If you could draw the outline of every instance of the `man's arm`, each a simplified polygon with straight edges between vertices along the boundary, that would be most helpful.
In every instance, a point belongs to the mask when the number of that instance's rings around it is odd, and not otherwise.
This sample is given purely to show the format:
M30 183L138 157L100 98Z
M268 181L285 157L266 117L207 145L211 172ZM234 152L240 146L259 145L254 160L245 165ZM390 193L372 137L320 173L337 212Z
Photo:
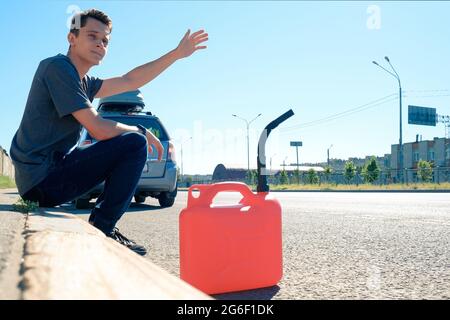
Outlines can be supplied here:
M100 98L124 92L138 89L155 78L160 74L178 59L174 49L158 59L140 66L132 70L123 76L107 79L104 80L100 89L94 98Z
M99 141L111 139L112 138L126 132L139 132L138 128L134 126L125 125L125 124L107 119L105 119L99 115L97 111L93 108L83 108L85 109L78 110L72 113L72 114L82 126L86 128L86 129L93 138Z
M207 48L204 46L198 46L198 44L208 40L208 34L203 32L205 30L200 30L190 35L190 30L188 30L180 42L177 48L169 52L156 60L150 62L135 68L121 77L117 77L104 80L102 86L94 98L99 98L137 89L141 87L154 79L177 60L190 56L194 51Z
M83 108L85 109L78 110L72 113L72 114L82 126L84 126L91 136L98 141L107 140L126 132L139 132L138 128L134 126L130 126L122 123L102 118L94 108ZM146 136L150 152L153 144L157 151L159 162L162 158L164 149L158 138L151 133L152 132L147 129Z

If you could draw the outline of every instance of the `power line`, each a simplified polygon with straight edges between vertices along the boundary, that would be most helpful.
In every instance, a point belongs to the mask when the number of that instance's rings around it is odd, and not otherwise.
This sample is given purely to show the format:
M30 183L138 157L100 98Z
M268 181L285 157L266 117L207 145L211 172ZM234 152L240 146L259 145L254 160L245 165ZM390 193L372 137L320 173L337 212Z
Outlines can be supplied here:
M304 123L300 123L286 128L280 129L281 132L285 132L308 127L318 125L337 119L357 113L383 104L397 100L398 96L397 92L375 100L357 107L335 114L331 115L327 117L309 122Z
M382 105L391 102L398 100L397 99L396 97L373 105L371 105L365 108L343 115L331 118L315 124L311 124L303 127L308 127L318 125L334 120L338 119L358 113L377 106Z
M375 107L394 101L398 99L398 95L396 92L357 107L319 119L313 121L302 123L297 124L286 128L280 129L280 132L287 132L323 124L328 122L358 113L369 109ZM439 93L449 92L448 94L424 95L416 95L402 94L403 97L423 98L432 97L445 97L450 96L450 89L438 89L434 90L407 90L402 93L409 93L413 92L422 93L430 93L434 92Z

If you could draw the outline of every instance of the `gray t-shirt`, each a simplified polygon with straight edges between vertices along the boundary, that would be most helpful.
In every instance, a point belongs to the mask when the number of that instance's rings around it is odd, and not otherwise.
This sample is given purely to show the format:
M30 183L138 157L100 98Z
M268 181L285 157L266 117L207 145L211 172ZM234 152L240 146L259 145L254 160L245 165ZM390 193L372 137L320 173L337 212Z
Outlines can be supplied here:
M81 124L70 114L78 110L91 107L91 103L102 84L103 80L86 75L81 81L75 67L66 55L59 54L41 61L35 74L29 94L21 123L11 143L10 153L15 169L15 178L19 193L22 196L45 178L49 170L56 160L66 154L76 143L81 132Z

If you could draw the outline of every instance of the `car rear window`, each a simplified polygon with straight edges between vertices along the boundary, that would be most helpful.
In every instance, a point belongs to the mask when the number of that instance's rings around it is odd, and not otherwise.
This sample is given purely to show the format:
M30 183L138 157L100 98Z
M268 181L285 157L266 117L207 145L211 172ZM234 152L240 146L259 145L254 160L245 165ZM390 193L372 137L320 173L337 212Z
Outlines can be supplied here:
M137 117L116 117L112 116L103 118L111 120L118 122L128 125L133 126L140 124L150 130L159 140L164 141L169 140L168 134L159 122L159 121L153 118ZM92 140L92 137L87 133L86 139Z
M143 108L143 106L134 104L113 103L112 103L106 103L101 105L98 109L99 111L106 112L122 112L141 111Z

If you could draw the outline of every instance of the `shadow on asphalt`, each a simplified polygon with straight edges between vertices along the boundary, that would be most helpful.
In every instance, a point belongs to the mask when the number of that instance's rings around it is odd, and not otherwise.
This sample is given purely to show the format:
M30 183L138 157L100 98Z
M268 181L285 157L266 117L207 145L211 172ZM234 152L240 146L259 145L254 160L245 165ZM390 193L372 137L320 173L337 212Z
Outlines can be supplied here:
M227 293L214 295L210 295L214 298L218 300L270 300L279 292L280 288L278 285L270 287L264 288L237 292Z
M132 202L126 212L129 213L139 213L143 211L153 210L157 210L162 209L160 206L156 205L152 205L143 203L144 204L139 204ZM72 203L67 203L60 206L59 207L64 210L69 211L73 214L89 214L94 207L95 206L95 202L93 201L89 203L89 208L85 209L76 209L74 204Z
M0 212L3 211L9 211L18 212L14 210L12 205L6 205L2 204L1 206L0 204Z
M15 195L19 195L19 193L17 192L5 192L2 194Z

